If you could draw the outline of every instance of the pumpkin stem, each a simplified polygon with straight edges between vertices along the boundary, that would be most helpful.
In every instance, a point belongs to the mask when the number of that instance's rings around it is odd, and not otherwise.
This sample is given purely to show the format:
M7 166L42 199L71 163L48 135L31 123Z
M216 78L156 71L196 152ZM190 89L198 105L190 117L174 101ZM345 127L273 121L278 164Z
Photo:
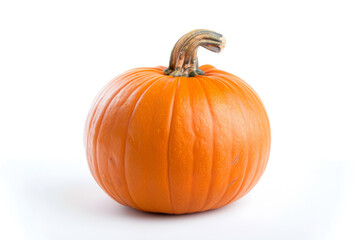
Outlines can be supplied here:
M163 71L166 75L170 75L176 77L183 76L188 77L192 77L196 75L204 75L204 72L198 68L197 50L199 46L201 46L209 50L217 53L221 51L225 46L225 38L220 34L209 30L200 29L194 30L184 35L178 40L173 49L170 58L169 67Z

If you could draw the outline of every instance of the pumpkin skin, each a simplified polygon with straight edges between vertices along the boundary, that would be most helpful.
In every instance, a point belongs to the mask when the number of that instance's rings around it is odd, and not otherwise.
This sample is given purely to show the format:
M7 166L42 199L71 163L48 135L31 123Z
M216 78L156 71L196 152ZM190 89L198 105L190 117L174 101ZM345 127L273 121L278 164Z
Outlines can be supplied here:
M112 80L100 93L94 102L87 119L85 130L85 143L88 162L92 175L104 191L116 201L124 205L143 211L176 214L199 212L221 207L235 201L243 196L253 188L265 170L270 152L270 130L269 121L264 107L259 97L251 87L238 77L209 65L199 67L205 74L191 77L164 75L165 67L147 68L139 68L128 71Z

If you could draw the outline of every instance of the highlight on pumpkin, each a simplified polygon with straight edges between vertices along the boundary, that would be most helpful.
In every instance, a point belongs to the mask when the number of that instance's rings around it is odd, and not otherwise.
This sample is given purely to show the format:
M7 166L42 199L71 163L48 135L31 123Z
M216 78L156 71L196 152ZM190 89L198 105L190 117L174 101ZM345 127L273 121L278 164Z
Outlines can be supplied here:
M128 71L113 79L101 90L90 109L86 123L84 136L87 159L92 175L101 188L112 198L121 204L141 211L177 214L200 212L221 207L237 200L249 192L258 182L266 167L270 150L270 125L265 109L259 97L249 85L234 75L209 65L198 66L197 50L200 46L219 53L226 43L223 36L212 31L200 29L192 31L182 37L175 45L172 51L168 67L136 68Z

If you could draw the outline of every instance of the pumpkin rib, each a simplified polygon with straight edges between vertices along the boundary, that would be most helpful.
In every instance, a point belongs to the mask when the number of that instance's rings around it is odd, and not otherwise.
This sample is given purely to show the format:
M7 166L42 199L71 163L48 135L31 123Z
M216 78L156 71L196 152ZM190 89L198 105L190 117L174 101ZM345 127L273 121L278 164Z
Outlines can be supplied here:
M223 206L222 202L224 197L229 189L230 185L234 184L240 178L237 176L231 178L234 165L233 166L234 152L234 138L235 136L233 132L236 123L233 115L230 120L231 122L231 129L229 137L229 141L231 141L231 151L229 151L231 162L226 163L226 161L222 164L231 164L226 170L227 179L223 184L223 189L219 189L219 193L222 196L216 200L214 199L213 203L207 209L214 209ZM214 76L206 76L207 78L205 80L211 83L219 88L220 92L224 92L224 97L227 96L225 101L230 101L229 104L234 101L237 102L236 95L222 80ZM234 104L238 106L239 114L243 115L242 107L241 109L238 104ZM242 175L244 179L245 175L245 171ZM240 157L239 153L235 158L236 159L239 155L239 159ZM245 121L243 117L244 124L245 126ZM248 149L247 145L245 149ZM247 134L245 134L246 139ZM247 141L244 142L247 143ZM238 151L240 150L235 150Z
M193 141L192 148L192 180L189 182L191 183L190 190L191 188L190 193L189 200L187 208L187 211L188 213L190 208L191 210L191 204L193 196L193 190L195 170L194 168L195 162L195 141ZM192 96L190 91L188 78L186 78L187 82L187 89L188 87L190 105L192 124L192 131L194 134L195 140L196 138L196 132L193 130L195 129L194 124L194 119L193 100L193 96Z
M193 159L192 166L192 189L189 193L189 206L187 212L195 212L197 211L206 204L208 192L210 185L213 159L212 158L213 153L212 144L212 135L211 133L213 128L212 123L210 123L212 117L210 109L202 86L199 81L193 78L187 78L189 89L187 98L190 100L188 108L193 108L192 115L187 114L185 118L190 119L192 126L188 125L188 132L191 132L190 136L192 144L192 149L188 149L192 154L191 158ZM206 141L207 145L204 145L204 141ZM206 123L206 127L202 124ZM203 118L206 114L206 119ZM197 79L200 76L196 76Z
M266 161L262 161L263 158L264 160L263 154L264 156L263 150L262 152L265 143L261 144L258 151L260 153L258 157L258 161L256 161L256 167L254 167L255 171L254 170L254 175L249 179L249 183L244 190L243 195L243 196L247 194L255 185L255 182L257 182L262 174L261 169L264 167L262 166ZM248 90L249 94L252 98L251 99L256 101L252 101L257 105L257 108L262 110L262 113L264 108L262 103L259 97L256 93L249 85L242 81L241 84ZM237 79L238 78L233 76L229 78L233 78ZM265 112L264 116L267 118ZM261 121L258 123L262 124Z
M214 163L215 147L215 138L214 134L215 130L214 115L213 109L212 109L210 104L210 100L205 89L205 88L199 78L196 78L200 84L201 88L202 87L208 106L210 112L212 117L212 143L213 141L212 148L211 173L211 177L209 186L207 194L207 196L203 205L200 209L202 209L199 211L205 211L204 207L205 208L208 201L212 186L214 172L214 168L213 167Z
M129 91L126 89L129 88L131 86L138 84L137 88L141 86L142 79L140 79L147 75L143 72L138 73L134 72L131 73L133 74L129 74L128 77L131 77L130 83L125 86L120 90L118 94L116 94L108 106L108 107L105 112L104 117L104 119L108 111L108 109L112 104L114 100L118 97L118 95L125 91ZM116 191L116 189L112 183L113 178L111 173L110 173L108 161L104 161L104 170L107 170L107 174L110 178L111 179L110 184L110 189L114 190L113 191L113 194L123 201L126 202L126 205L130 205L128 201L127 202L126 197L122 196L122 194L118 191ZM112 123L112 126L110 132L113 130L115 123ZM102 128L102 126L101 126L98 131L101 132ZM136 75L136 78L134 78L134 75ZM132 94L130 93L128 97ZM109 155L107 156L111 158Z
M267 165L268 160L269 156L270 145L271 141L271 136L270 125L266 110L264 106L263 107L263 103L257 93L253 90L252 94L256 97L258 105L262 107L263 119L267 120L266 121L266 128L270 129L268 130L270 131L262 131L263 135L264 133L268 135L267 138L266 145L261 147L266 147L266 153L262 151L262 154L264 154L265 158L262 158L266 160L262 161L261 160L261 164L255 180L252 185L255 186L264 172ZM250 189L247 189L245 194L249 192L252 188L248 188ZM249 88L248 84L247 87Z
M86 139L85 143L88 151L90 149L89 142L89 135L91 135L94 131L90 131L88 130L92 129L94 123L93 120L96 114L99 110L99 105L102 100L106 94L108 90L109 92L111 88L109 87L115 82L117 82L117 77L116 77L108 84L102 89L95 99L95 100L93 103L87 118L85 126ZM88 160L89 165L91 160L91 165L93 164L93 160L91 156ZM97 177L93 176L95 177L95 180L97 180ZM91 171L93 170L91 169L90 169Z
M247 172L249 164L249 149L250 151L248 144L249 141L247 140L246 143L247 143L246 150L247 148L246 155L246 164L244 168L244 171L242 175L241 180L238 187L235 191L232 197L230 197L230 200L224 205L226 205L232 201L239 193L242 189ZM249 138L248 129L249 129L248 125L248 121L246 121L246 118L244 112L244 107L241 101L238 100L238 97L235 97L236 100L238 104L239 108L240 111L244 120L245 130L245 135L247 139L248 139ZM225 84L229 84L229 82L225 80L227 79L223 79L220 77L217 78L219 79L221 79ZM216 78L215 76L209 76L210 80L212 78ZM234 85L232 88L234 94ZM238 94L235 94L235 96L238 96ZM236 84L232 84L235 85L236 87Z
M160 76L162 77L155 78L143 91L140 95L140 97L136 100L128 121L125 133L124 142L124 152L123 156L124 164L124 171L125 185L128 190L130 199L135 203L136 208L142 211L143 211L138 205L135 200L135 198L132 193L128 185L128 183L126 171L126 146L128 133L128 129L134 113L137 107L143 96L151 87L152 86L161 79L164 78L166 78L166 76Z
M236 197L242 190L243 192L243 187L245 183L247 179L246 175L247 175L249 163L249 152L250 150L248 144L245 145L247 145L246 148L247 149L246 154L247 158L246 156L247 162L246 160L246 165L244 168L243 177L242 175L241 181L239 185L238 191L236 191L235 195L232 197ZM239 102L237 98L235 98L237 102L243 117L245 119L246 114L244 114L244 106L240 100ZM248 131L249 128L247 122L248 124L248 121L244 121L246 132L245 130L245 135L247 138L248 140L249 136ZM227 85L229 83L226 78L224 79L223 79L220 77L219 77L223 82L223 83ZM234 84L235 88L239 86L235 84ZM238 94L235 94L235 96L238 96ZM247 144L250 141L246 141ZM234 92L234 87L233 89L233 94Z
M218 82L224 86L232 95L235 100L236 101L242 116L244 116L242 108L239 103L237 99L236 95L232 89L227 85L227 82L222 79L215 76L211 76L210 78L209 76L209 80L214 81L214 80ZM230 171L227 182L228 182L227 187L224 192L222 196L217 203L213 204L213 206L209 208L212 209L219 207L218 205L224 201L224 198L230 186L240 179L240 177L242 181L246 175L243 173L241 178L241 176L239 176L234 179L230 181L231 173ZM246 147L246 151L248 154L249 149L247 145ZM235 158L236 160L236 158L240 159L240 155L238 154ZM247 138L247 135L245 131L245 135ZM234 149L233 144L232 145L232 149ZM233 167L232 165L231 170ZM243 122L246 123L246 121ZM234 134L233 137L234 139ZM234 142L233 140L232 143Z
M245 129L244 133L247 140L246 142L245 140L246 145L245 150L246 148L246 152L244 155L245 161L245 165L242 172L241 180L238 187L234 192L230 198L231 199L234 197L236 197L240 191L241 191L246 178L246 176L249 164L249 152L250 150L248 142L249 142L248 126L248 122L245 117L244 111L244 107L240 100L239 102L238 99L239 98L235 98L239 107L241 113L244 120ZM229 203L231 201L228 201L225 205ZM234 89L231 90L234 92ZM227 83L226 81L223 82Z
M177 199L174 194L176 186L172 185L169 191L169 184L177 183L176 178L171 171L169 180L169 168L174 169L173 155L169 155L168 151L170 123L172 116L171 114L173 110L175 122L176 111L172 109L176 88L177 90L178 79L168 76L154 85L144 96L135 113L129 128L129 133L138 133L139 138L133 138L134 141L140 140L141 146L137 144L138 148L128 148L129 152L127 159L134 159L134 162L129 163L128 171L129 175L129 186L134 190L134 194L141 202L140 204L145 207L147 211L171 213L178 212L172 209L177 203L171 199ZM149 116L148 122L144 125L144 116ZM138 166L143 166L142 170L136 171ZM171 138L175 134L171 133ZM171 131L175 130L172 126ZM176 95L179 96L179 90ZM170 148L171 152L174 149Z
M227 182L228 183L226 188L222 196L217 203L216 203L210 208L217 208L218 203L222 203L223 199L225 196L227 191L230 187L233 184L238 180L239 180L241 176L237 177L230 182L231 170L233 169L234 165L232 165L230 171ZM238 106L240 104L237 102L236 95L226 83L226 81L222 81L224 80L213 75L213 77L208 79L212 80L215 79L220 83L230 92L237 103ZM238 161L240 160L240 154L237 154L235 158L235 159L238 158L237 162ZM240 111L240 112L242 116L244 115L242 110L239 106ZM248 153L248 146L246 146L246 149ZM234 146L231 143L231 145L234 150ZM234 136L233 134L233 138L234 140ZM235 142L233 141L232 141L232 143ZM247 136L247 134L244 135Z
M97 141L98 143L99 130L101 127L102 122L107 109L110 104L116 95L125 87L129 84L131 83L131 79L127 79L129 80L123 84L120 88L120 89L115 90L115 93L111 95L112 96L108 98L108 102L105 106L101 112L99 117L96 122L97 127L97 129L95 125L95 134L94 139L93 154L94 158L93 163L94 169L97 175L97 180L99 181L99 185L106 191L104 192L108 192L110 196L114 199L116 199L113 193L108 190L106 186L102 180L99 170L98 161L98 146ZM101 101L100 100L98 108L100 105ZM110 87L109 92L111 89Z
M251 168L254 169L252 175L247 177L247 181L242 183L241 190L236 193L229 203L247 194L247 189L252 189L253 186L254 188L254 181L258 176L260 165L263 162L262 147L263 144L260 144L260 147L257 152L257 161L252 161L256 164ZM240 80L235 76L230 76L226 78L230 80L231 81L227 81L233 84L236 88L240 89L239 83L243 87L242 91L246 91L248 96L251 96L251 101L252 103L254 99L255 100L255 104L263 108L261 103L258 97L255 93L254 95L254 91L251 87L247 86L244 86L244 81ZM246 173L248 173L248 169L246 169Z
M129 125L127 129L126 156L124 157L126 162L125 168L127 179L127 183L133 197L139 206L145 211L157 212L162 211L170 212L169 200L167 163L167 139L169 132L167 132L168 128L170 107L174 94L177 82L167 78L160 79L151 86L149 90L144 93L136 107L134 106L141 93L145 90L145 86L142 87L143 90L139 91L131 97L130 104L125 104L129 107L125 110L126 116L121 118L122 124L122 130L117 134L122 140L121 142L117 141L113 148L115 148L120 145L121 151L117 151L118 156L125 154L122 151L124 144L125 127L129 120ZM130 121L130 113L134 108L134 112ZM160 75L156 74L152 78L156 78Z
M225 203L228 204L234 201L237 197L237 196L241 195L244 190L244 184L245 186L247 181L248 183L248 175L249 167L252 165L248 164L251 162L249 152L250 151L249 147L248 147L246 164L244 168L244 173L238 188L234 195L230 198L230 200ZM247 127L247 121L245 121L246 126L245 128L247 133L246 136L249 137L248 131L249 127ZM234 84L236 88L236 86L238 85ZM245 116L245 114L242 115ZM246 141L249 142L249 141L250 140Z
M171 115L170 120L169 127L169 131L167 151L167 157L168 181L168 187L169 193L170 205L172 213L174 213L175 212L174 207L172 203L172 194L171 190L170 173L170 144L171 136L172 130L171 132L173 120L174 114L174 107L178 90L181 80L181 78L180 77L176 77L177 81L177 85L175 90L171 108L172 109L170 115Z
M270 153L271 141L271 130L270 123L265 107L264 109L264 113L266 114L264 114L266 118L267 124L268 129L269 129L268 133L267 142L267 148L265 161L263 163L261 173L262 171L262 175L264 173L267 166ZM260 178L259 179L260 181Z
M112 181L111 181L110 180L111 185L110 188L114 190L114 195L117 196L118 196L118 198L124 201L129 205L128 201L123 199L127 199L126 198L122 196L120 192L116 191L116 189L112 183ZM112 99L116 99L118 95L122 92L128 87L132 84L134 84L137 82L133 79L132 79L130 84L126 85L122 90L120 90L119 94L118 94ZM107 169L107 174L110 178L112 180L112 175L111 174L109 170L109 166L108 161L104 161L104 165L106 162L106 166L105 169ZM132 77L133 77L133 75L129 75ZM111 106L111 103L108 105ZM113 126L112 127L113 129ZM100 132L100 129L99 130Z
M144 70L144 71L140 69L141 72L135 72L135 75L139 74L137 75L139 76L132 76L133 80L141 83L137 86L137 90L138 89L145 86L149 86L152 84L151 81L151 76L150 78L147 74L148 71L152 72L154 71L149 71L153 69L149 69L151 68ZM137 207L138 205L131 197L129 188L127 187L125 173L125 167L124 163L125 161L126 160L122 159L120 164L122 165L122 170L120 170L120 174L118 175L123 176L120 178L124 178L121 180L124 182L125 188L124 188L126 197L124 198L129 198ZM131 98L131 93L130 95L125 99L129 99L130 96ZM117 113L116 118L117 119L119 113ZM126 104L126 100L125 100L123 104ZM119 192L120 195L120 193L117 189L116 192ZM124 139L124 143L126 140L127 139ZM122 150L125 152L125 149ZM130 116L129 119L130 121Z
M265 151L260 151L261 153L260 159L259 162L260 162L258 167L257 168L253 178L251 181L251 183L245 190L243 195L245 195L252 190L253 186L254 188L255 186L260 179L260 178L263 174L267 164L268 152L269 151L263 152ZM261 146L261 148L262 150L265 146ZM263 161L260 160L263 159L267 159ZM269 145L267 144L266 144L266 146ZM263 157L266 156L265 158Z
M112 183L112 177L109 170L109 166L108 161L106 161L104 161L104 165L106 163L107 165L105 166L108 166L103 168L106 169L107 169L107 174L110 178L111 179L110 184L110 190L111 188L114 192L113 194L118 197L117 201L119 201L119 199L125 203L124 205L130 206L129 205L129 203L125 200L123 199L126 199L122 197L120 193L116 191L114 185ZM115 95L111 102L108 106L108 107L111 106L112 103L114 99L116 99L118 95L119 94L130 85L131 85L131 83L134 83L134 80L130 80L130 83L124 87L120 90L118 94ZM100 132L103 125L99 128L98 132L99 131ZM106 110L104 116L104 118L106 114ZM113 126L112 127L113 129Z
M132 83L133 83L133 74L138 75L140 75L137 77L146 76L145 72L141 74L130 70L128 75L124 77L120 76L119 75L119 80L123 80L124 81L124 85L123 85L114 91L116 92L107 100L109 101L104 108L99 117L97 120L98 124L98 127L96 131L97 136L93 138L96 139L94 146L94 155L96 159L94 167L95 168L97 172L99 172L99 168L98 161L99 157L98 156L98 148L99 144L98 143L98 139L103 120L107 111L108 108L116 97L117 95L121 93L123 89L124 89ZM100 174L98 174L100 183L101 184L103 189L107 192L109 192L110 196L117 201L116 194L109 190L107 185L104 182ZM128 205L127 201L125 201ZM111 89L110 87L109 92Z
M97 130L97 135L94 148L95 148L95 155L97 159L99 159L97 150L99 145L98 142L98 138L102 124L102 122L108 109L108 108L116 97L127 87L132 83L134 82L134 75L138 78L140 78L146 76L146 73L142 72L137 72L130 70L127 72L129 73L126 77L119 75L119 80L127 81L122 86L117 89L116 88L117 93L112 95L110 99L110 101L105 107L100 120L98 118L99 124L99 126ZM114 196L118 195L109 190L108 188L102 180L101 176L99 176L101 183L102 184L105 191L110 193L113 198L117 201L119 200ZM99 171L98 160L96 160L96 170ZM125 202L129 205L132 205L126 200ZM113 86L116 87L116 86L117 85Z

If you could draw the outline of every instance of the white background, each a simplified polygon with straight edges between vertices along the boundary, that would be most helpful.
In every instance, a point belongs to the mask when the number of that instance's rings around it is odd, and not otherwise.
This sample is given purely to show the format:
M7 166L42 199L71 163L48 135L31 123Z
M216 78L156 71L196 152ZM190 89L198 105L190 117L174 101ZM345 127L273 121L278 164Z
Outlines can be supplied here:
M134 1L14 1L0 2L0 239L218 239L359 239L360 165L360 6L358 1L224 1ZM184 33L197 28L207 28L223 34L228 41L224 52L216 54L203 49L199 51L200 64L208 63L243 78L258 92L268 110L272 131L272 147L268 167L258 185L244 198L221 209L198 214L171 216L143 213L121 206L109 198L97 185L91 176L87 165L83 144L83 131L86 115L96 94L114 76L134 67L167 65L172 46Z

